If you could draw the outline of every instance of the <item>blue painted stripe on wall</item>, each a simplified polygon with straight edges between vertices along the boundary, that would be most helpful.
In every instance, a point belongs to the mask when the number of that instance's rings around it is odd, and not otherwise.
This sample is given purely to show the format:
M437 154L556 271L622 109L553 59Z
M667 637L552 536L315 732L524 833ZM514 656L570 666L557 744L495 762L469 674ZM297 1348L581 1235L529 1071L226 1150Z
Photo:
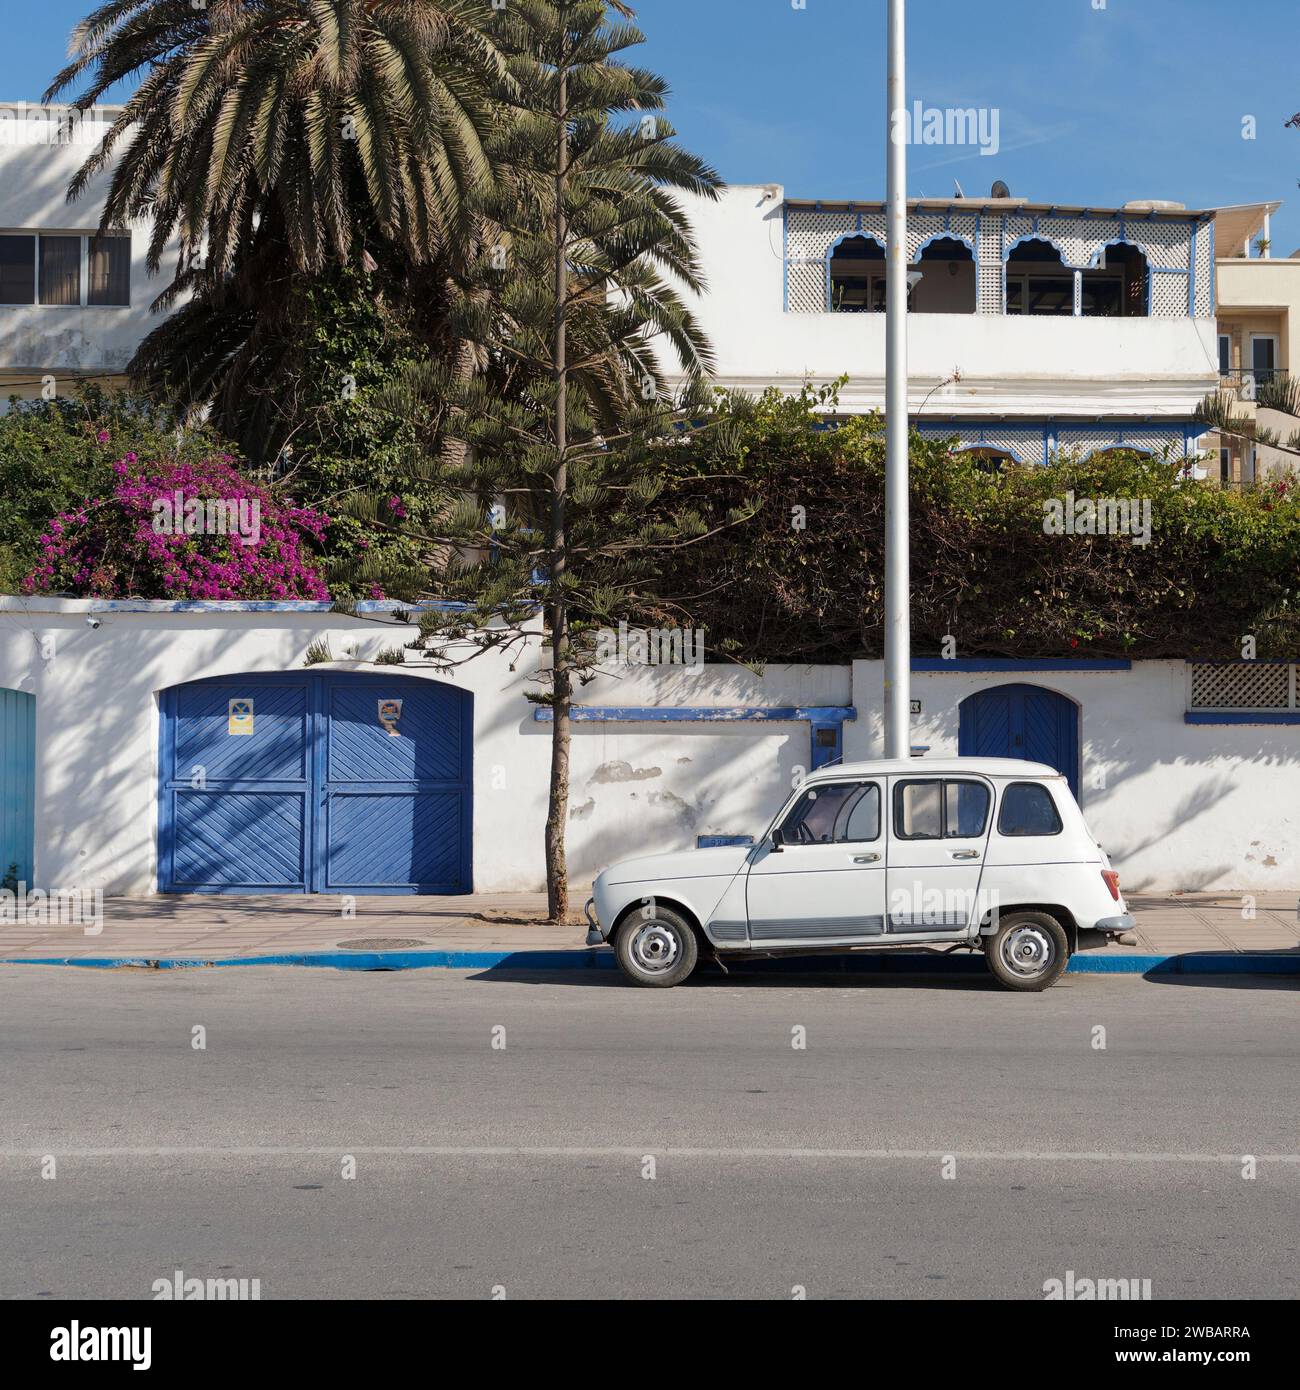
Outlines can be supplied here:
M943 658L915 657L911 661L911 670L921 672L969 673L976 672L1061 671L1103 672L1132 670L1130 659L1051 659L957 658L949 660Z

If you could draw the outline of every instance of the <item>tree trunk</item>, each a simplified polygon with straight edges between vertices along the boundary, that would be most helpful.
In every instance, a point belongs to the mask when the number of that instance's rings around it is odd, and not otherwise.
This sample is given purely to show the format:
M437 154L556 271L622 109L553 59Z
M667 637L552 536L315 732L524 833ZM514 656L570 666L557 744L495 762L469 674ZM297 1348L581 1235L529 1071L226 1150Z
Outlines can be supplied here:
M564 923L568 914L568 887L565 839L569 786L571 675L567 604L563 587L567 566L566 536L567 464L567 366L566 319L568 226L566 212L568 148L566 54L558 65L557 152L555 175L555 309L553 373L556 384L555 435L557 458L551 493L551 557L549 617L551 633L553 685L553 722L548 812L545 843L549 919Z

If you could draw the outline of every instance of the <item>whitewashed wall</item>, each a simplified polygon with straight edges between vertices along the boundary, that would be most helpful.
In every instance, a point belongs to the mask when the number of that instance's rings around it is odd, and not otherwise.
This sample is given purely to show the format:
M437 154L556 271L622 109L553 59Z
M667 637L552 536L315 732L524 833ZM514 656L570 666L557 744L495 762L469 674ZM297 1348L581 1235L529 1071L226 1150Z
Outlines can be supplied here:
M922 713L914 719L913 743L930 746L931 756L957 754L960 702L979 689L1006 683L1028 683L1063 694L1080 706L1081 770L1080 800L1089 825L1116 865L1126 891L1291 890L1300 887L1300 726L1235 724L1186 725L1187 667L1180 661L1135 662L1129 672L1072 671L913 673L912 697L922 702ZM883 747L883 668L880 662L854 663L854 689L860 720L846 726L846 758L880 757Z
M109 893L148 894L156 889L159 692L182 681L245 672L302 669L308 644L326 635L336 656L354 642L363 658L399 641L401 629L320 611L175 611L141 604L141 611L98 611L99 629L87 625L88 601L0 599L0 684L35 694L37 741L37 880L46 885L100 887ZM913 737L937 756L956 753L960 700L988 685L1022 681L1058 691L1082 707L1082 806L1131 891L1296 889L1300 884L1300 726L1185 725L1186 669L1181 662L1144 662L1127 672L916 673L912 694L922 702ZM568 830L574 892L601 866L620 858L693 845L697 835L761 832L811 755L807 723L575 724ZM474 883L479 892L540 888L550 731L525 698L535 647L514 664L501 655L481 656L448 676L409 664L401 673L449 680L475 694ZM644 669L591 682L578 697L589 706L857 706L858 719L844 725L846 761L881 755L882 663L863 661L848 667L769 667L760 675L729 665Z
M299 611L247 612L223 605L185 613L140 603L137 611L110 611L88 601L0 598L0 684L36 696L36 874L42 884L101 888L112 895L155 892L160 691L178 683L217 675L302 669L308 645L324 636L336 657L355 644L359 658L371 658L413 634L413 630L301 607ZM576 887L612 859L692 844L698 834L759 831L809 758L809 726L803 724L575 725L571 772L570 865ZM396 668L344 661L312 668L382 670L449 681L475 696L474 769L474 883L479 891L535 890L545 881L542 848L551 734L524 696L538 655L535 646L514 661L498 653L480 656L448 674L411 664ZM686 670L649 671L630 679L603 678L582 690L581 702L588 705L848 703L850 670L770 668L763 679L731 665L696 675Z

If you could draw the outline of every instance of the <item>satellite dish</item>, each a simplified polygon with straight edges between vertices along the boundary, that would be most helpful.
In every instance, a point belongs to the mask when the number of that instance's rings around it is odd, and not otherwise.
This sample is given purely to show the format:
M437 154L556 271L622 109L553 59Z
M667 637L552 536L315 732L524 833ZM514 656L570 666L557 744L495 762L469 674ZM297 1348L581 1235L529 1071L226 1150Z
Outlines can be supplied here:
M996 180L993 185L990 193L990 197L996 199L1008 199L1012 196L1006 183L1000 180Z

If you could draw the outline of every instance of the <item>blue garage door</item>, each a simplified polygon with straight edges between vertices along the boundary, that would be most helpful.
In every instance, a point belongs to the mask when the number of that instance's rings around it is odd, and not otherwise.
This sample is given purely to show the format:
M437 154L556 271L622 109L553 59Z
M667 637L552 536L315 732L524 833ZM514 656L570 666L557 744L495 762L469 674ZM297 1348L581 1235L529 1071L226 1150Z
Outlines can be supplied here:
M30 693L0 688L0 882L12 878L30 886L33 880L35 779L34 774L35 723L35 699Z
M1010 757L1048 764L1064 774L1076 798L1079 794L1079 744L1078 711L1074 703L1058 693L1028 684L1008 684L980 691L964 700L960 707L959 752L962 756Z
M472 701L467 693L441 683L409 677L308 672L223 678L175 687L163 693L159 878L163 892L459 893L471 891Z

